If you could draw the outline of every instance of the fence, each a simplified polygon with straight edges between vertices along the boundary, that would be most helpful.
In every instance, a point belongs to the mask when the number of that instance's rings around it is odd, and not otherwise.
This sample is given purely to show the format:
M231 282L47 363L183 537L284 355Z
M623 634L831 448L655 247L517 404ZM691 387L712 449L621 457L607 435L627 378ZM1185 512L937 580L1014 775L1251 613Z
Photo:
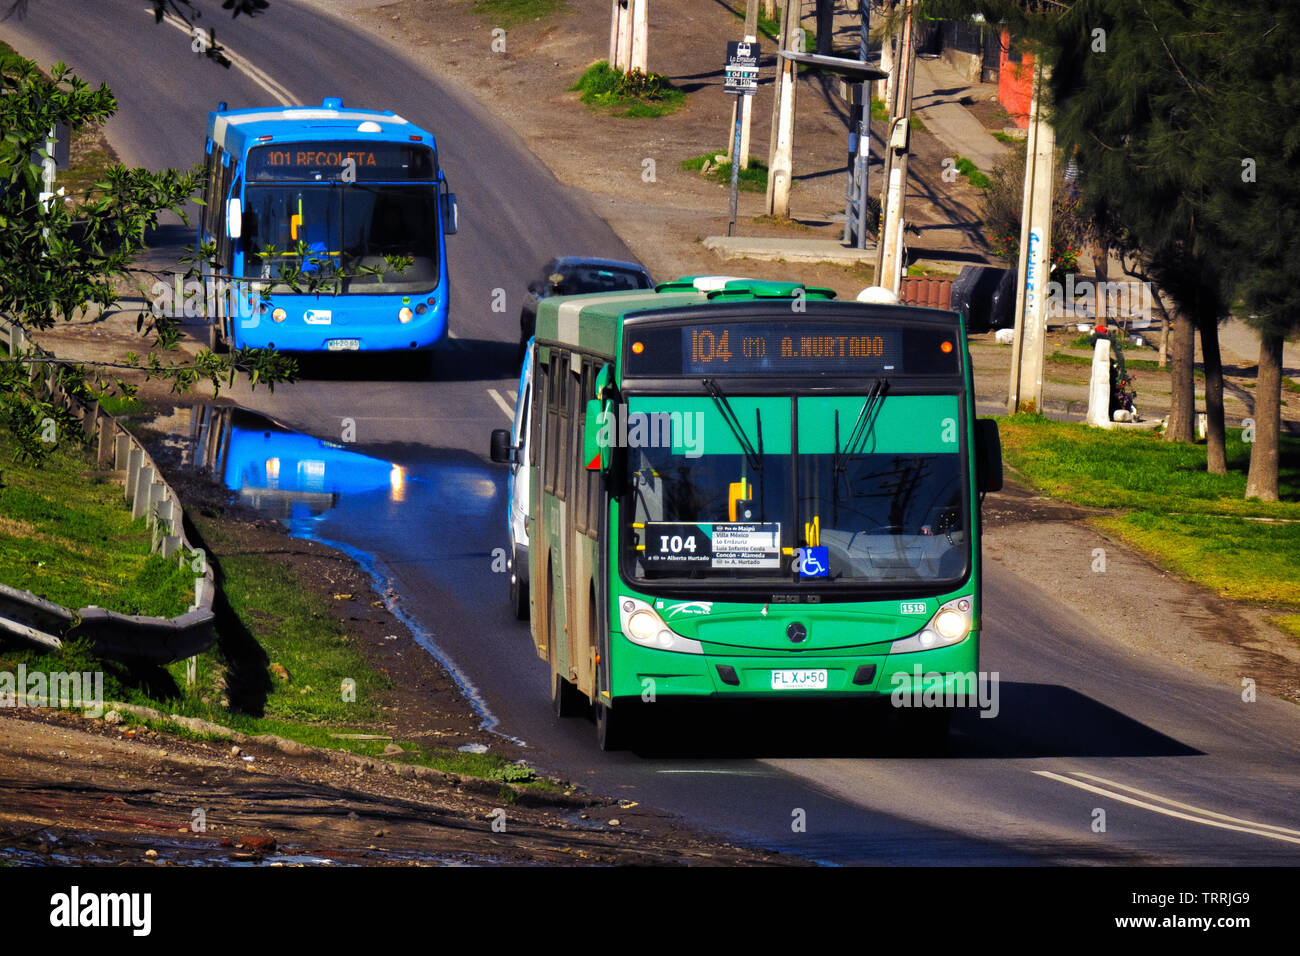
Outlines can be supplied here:
M0 342L7 346L12 357L29 351L33 377L43 374L46 394L78 417L84 434L95 445L99 467L113 467L124 484L124 496L134 519L145 518L153 552L168 558L175 556L181 566L192 566L195 574L195 603L188 612L172 618L126 615L93 606L72 610L48 601L32 593L0 584L0 629L24 640L51 648L59 648L66 639L81 638L91 641L97 654L117 660L157 664L188 658L208 648L215 639L213 610L214 576L204 553L186 540L182 503L140 441L95 402L85 406L61 389L56 358L33 344L19 325L0 315Z

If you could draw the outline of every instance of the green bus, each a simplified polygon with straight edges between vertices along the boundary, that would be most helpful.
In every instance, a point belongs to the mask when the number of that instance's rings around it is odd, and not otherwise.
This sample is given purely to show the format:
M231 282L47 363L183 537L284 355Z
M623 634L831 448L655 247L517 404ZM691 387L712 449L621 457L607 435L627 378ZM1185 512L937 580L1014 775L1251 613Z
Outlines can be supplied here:
M601 749L622 749L654 729L654 703L669 698L881 698L927 692L941 704L976 673L981 610L980 499L1001 486L1001 455L995 422L976 419L971 369L961 319L957 313L885 303L834 301L834 291L790 283L719 277L687 277L650 290L548 298L539 303L532 381L527 472L531 635L539 656L550 663L553 707L558 716L576 716L593 707ZM909 732L946 740L951 706L926 706L905 716ZM492 435L492 459L516 462L524 444L500 429Z

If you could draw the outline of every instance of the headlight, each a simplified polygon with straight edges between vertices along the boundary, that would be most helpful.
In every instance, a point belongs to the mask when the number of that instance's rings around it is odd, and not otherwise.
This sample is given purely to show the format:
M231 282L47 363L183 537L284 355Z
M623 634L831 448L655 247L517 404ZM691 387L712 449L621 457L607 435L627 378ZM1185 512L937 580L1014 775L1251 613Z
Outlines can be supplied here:
M703 647L698 641L683 637L669 628L655 610L646 602L631 597L622 597L619 601L621 628L624 635L638 645L681 653L703 654Z
M923 629L908 637L892 642L890 646L890 654L918 652L955 644L965 639L972 627L972 603L970 598L962 597L950 601L941 606Z
M287 315L286 310L282 308L276 308L272 313L272 317L275 322L280 323L286 319Z
M403 307L399 312L399 321L404 324L410 322L413 316L412 310L408 307Z

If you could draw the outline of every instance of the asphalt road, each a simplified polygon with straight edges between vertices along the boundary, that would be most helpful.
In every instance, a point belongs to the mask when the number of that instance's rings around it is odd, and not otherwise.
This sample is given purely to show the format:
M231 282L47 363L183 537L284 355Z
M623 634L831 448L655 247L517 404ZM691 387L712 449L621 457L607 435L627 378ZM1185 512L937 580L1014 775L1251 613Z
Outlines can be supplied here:
M140 0L33 0L26 19L0 24L0 38L46 63L62 57L89 81L110 83L121 106L107 131L125 161L153 167L190 165L201 156L206 112L221 98L235 108L340 95L347 105L393 109L437 134L442 160L461 203L462 232L448 240L454 342L433 382L394 380L378 362L316 368L314 379L274 391L238 389L238 400L302 431L337 440L346 418L355 422L357 449L406 466L404 500L382 491L351 495L304 530L354 550L392 585L413 627L462 677L500 729L535 748L534 762L600 791L670 810L743 839L830 862L883 864L1108 862L1253 865L1300 862L1300 711L1274 700L1243 703L1238 692L1179 667L1120 653L1031 583L994 566L987 571L983 669L1001 675L997 717L965 712L956 724L952 756L931 760L893 752L877 720L839 708L679 709L663 714L663 733L653 752L601 754L590 721L551 718L544 664L535 658L525 629L505 611L505 579L492 571L493 549L505 545L504 472L486 461L488 432L508 424L519 297L533 270L551 254L584 252L624 258L627 250L581 195L559 184L513 135L436 75L437 62L420 63L305 6L282 0L254 23L216 18L220 38L247 68L226 71L198 59L180 31L151 23ZM180 227L162 229L156 257L172 256L191 236ZM507 311L491 311L495 289L506 290Z

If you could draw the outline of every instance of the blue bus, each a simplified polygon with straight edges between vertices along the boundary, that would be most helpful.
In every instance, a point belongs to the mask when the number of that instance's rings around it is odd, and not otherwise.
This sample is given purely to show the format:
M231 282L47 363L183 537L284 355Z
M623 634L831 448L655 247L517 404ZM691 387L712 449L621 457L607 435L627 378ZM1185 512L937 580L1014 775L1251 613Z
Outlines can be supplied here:
M457 229L457 206L439 162L434 136L393 112L346 108L339 98L325 98L320 106L229 110L223 102L208 118L203 209L198 228L198 243L215 243L215 266L205 273L206 301L213 304L209 344L213 351L250 347L306 352L366 351L407 352L426 358L448 338L448 276L444 237ZM299 291L317 276L317 293L294 291L287 279L295 275ZM411 260L408 267L392 271L393 256Z

